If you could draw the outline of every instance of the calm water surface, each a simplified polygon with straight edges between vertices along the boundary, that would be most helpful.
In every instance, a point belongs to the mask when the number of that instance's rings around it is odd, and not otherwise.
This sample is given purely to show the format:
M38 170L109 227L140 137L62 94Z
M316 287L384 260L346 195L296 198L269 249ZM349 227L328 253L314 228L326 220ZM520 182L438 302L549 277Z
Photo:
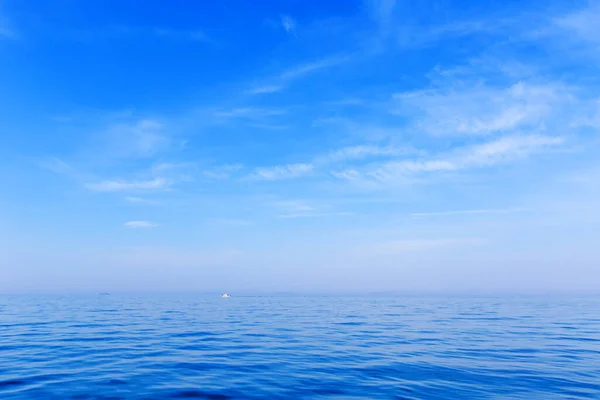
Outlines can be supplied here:
M225 299L202 296L111 296L59 297L0 296L0 399L167 399L172 398L231 399L600 399L600 298L480 298L352 297L236 297Z

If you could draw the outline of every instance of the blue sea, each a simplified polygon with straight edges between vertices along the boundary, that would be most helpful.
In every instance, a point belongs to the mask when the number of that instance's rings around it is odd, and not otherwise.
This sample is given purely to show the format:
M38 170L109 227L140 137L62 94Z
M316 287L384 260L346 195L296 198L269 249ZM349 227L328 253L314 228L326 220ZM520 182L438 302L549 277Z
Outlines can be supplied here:
M230 297L181 295L127 296L4 296L0 296L0 399L414 399L600 399L600 298L554 297L442 297L360 296L356 297L314 296Z

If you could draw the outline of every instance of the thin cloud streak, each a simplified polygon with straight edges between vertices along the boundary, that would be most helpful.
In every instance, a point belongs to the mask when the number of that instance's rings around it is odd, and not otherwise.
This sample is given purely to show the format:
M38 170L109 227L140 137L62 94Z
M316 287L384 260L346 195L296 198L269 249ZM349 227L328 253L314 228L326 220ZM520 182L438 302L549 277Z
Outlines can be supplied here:
M253 173L246 177L251 180L273 181L278 180L282 180L301 177L308 175L314 170L314 166L311 164L289 164L281 166L268 167L256 168Z
M430 89L394 94L390 110L392 114L411 116L411 128L434 136L450 135L489 135L499 132L509 132L519 128L535 128L547 119L557 107L569 103L572 98L570 90L557 84L535 85L520 82L507 88L497 88L478 85L474 88L461 90L453 89ZM456 84L449 83L450 87Z
M561 137L556 137L533 135L526 136L508 136L493 141L456 150L450 153L429 159L394 161L372 165L362 169L352 168L340 171L332 171L333 176L340 179L353 180L372 180L382 182L388 182L405 178L419 174L459 171L468 169L489 167L516 159L526 157L532 154L564 143L565 139Z
M334 216L349 216L354 215L354 213L346 212L333 212L329 213L308 213L286 214L281 214L277 216L277 218L284 219L307 218L331 217Z
M76 177L80 175L76 169L61 159L56 157L51 158L38 162L38 165L42 168L46 169L54 173L63 175L71 177Z
M279 92L283 90L284 89L284 85L266 85L262 86L258 86L251 89L246 92L249 94L266 94Z
M139 229L154 228L159 226L159 224L155 223L156 222L137 220L139 221L129 221L124 223L124 227L131 229Z
M127 202L135 204L152 205L159 205L162 203L159 201L145 198L133 196L128 196L124 198Z
M89 183L85 185L86 188L93 191L104 192L130 191L141 190L153 190L165 188L169 183L163 178L154 178L156 179L145 181L136 181L114 180L103 181L96 183Z
M270 78L265 79L265 83L259 85L246 91L249 94L264 94L281 92L290 85L294 81L300 79L317 72L341 65L351 60L351 57L347 55L337 55L294 66L269 79Z
M337 66L346 62L350 60L349 56L341 56L336 56L322 59L311 62L294 67L285 71L280 75L280 79L284 80L290 80L297 79L304 76L317 71L332 67Z
M218 166L208 169L203 170L202 173L206 178L214 180L222 180L231 178L236 172L240 171L244 168L243 164L229 164Z

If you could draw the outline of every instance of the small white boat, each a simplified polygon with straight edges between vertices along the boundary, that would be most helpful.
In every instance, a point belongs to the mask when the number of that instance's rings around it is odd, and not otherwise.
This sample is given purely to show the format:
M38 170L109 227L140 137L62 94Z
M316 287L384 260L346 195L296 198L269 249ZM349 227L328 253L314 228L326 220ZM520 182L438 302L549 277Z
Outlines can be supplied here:
M220 296L223 298L228 298L232 296L226 293L225 293Z

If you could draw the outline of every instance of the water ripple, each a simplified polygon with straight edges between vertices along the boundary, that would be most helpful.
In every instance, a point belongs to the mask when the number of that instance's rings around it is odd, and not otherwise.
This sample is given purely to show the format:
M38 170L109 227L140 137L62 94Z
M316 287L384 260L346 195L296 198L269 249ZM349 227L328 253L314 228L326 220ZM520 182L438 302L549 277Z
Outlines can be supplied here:
M237 298L112 296L70 297L0 297L0 399L310 399L314 398L349 399L600 399L600 299L594 298L450 298L382 297L378 298L290 297L241 297Z

